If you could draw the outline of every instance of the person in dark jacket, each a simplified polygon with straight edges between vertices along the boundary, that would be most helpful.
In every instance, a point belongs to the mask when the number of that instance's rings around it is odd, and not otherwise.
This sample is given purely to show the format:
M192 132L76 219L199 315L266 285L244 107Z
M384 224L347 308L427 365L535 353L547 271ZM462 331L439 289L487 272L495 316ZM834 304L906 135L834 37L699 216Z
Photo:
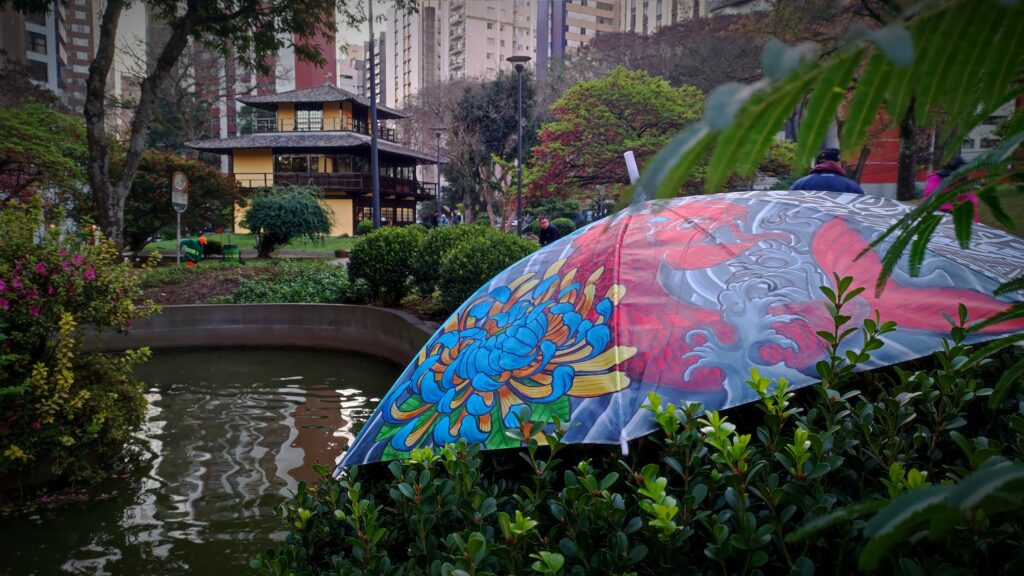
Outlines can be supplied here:
M551 225L547 217L540 217L540 229L538 237L540 245L543 247L559 239L560 235L557 229Z
M816 158L815 165L809 175L798 180L791 186L790 190L824 191L865 194L858 183L847 177L844 169L840 163L840 151L835 148L824 148Z

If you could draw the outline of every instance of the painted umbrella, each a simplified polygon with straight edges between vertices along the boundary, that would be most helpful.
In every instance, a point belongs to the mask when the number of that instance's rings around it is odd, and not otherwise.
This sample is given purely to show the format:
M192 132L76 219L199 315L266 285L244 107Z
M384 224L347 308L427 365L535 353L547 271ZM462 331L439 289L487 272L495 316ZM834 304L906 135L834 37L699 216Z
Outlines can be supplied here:
M883 321L896 320L899 328L882 336L885 344L862 369L905 361L939 350L960 302L966 304L973 320L1002 311L1024 294L992 297L996 285L1024 272L1024 240L987 226L975 226L970 250L959 248L949 217L938 227L918 277L910 277L902 261L880 297L873 292L884 247L855 260L868 243L910 209L904 204L876 197L822 192L746 192L681 198L635 206L553 243L507 269L475 293L435 333L379 405L341 461L342 466L403 457L417 447L442 445L463 438L492 449L519 445L506 433L525 406L530 406L533 421L546 421L552 414L572 423L565 442L622 444L656 429L649 411L641 409L651 391L674 403L700 402L709 409L727 408L755 400L757 394L746 385L752 367L769 379L786 378L794 388L818 382L815 364L827 355L816 331L833 327L819 286L834 286L834 274L868 288L843 309L858 323L877 309ZM1024 321L1017 320L969 336L970 343L1024 330Z

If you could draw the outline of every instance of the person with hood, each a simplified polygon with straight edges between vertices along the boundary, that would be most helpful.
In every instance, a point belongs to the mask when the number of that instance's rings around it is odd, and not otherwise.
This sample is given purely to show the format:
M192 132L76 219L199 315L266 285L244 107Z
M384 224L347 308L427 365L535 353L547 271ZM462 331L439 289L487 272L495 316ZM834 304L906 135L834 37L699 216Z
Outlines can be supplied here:
M818 155L810 174L798 180L791 186L790 190L824 191L865 194L859 184L846 176L845 170L840 163L840 151L836 148L824 148Z
M945 164L943 168L928 175L926 181L923 194L923 198L929 197L940 185L944 180L961 167L967 163L960 155L956 155ZM980 219L978 208L978 197L974 194L969 192L959 196L956 202L958 204L962 202L969 201L974 204L974 221L978 222ZM940 206L940 211L947 212L952 212L954 204L948 203Z

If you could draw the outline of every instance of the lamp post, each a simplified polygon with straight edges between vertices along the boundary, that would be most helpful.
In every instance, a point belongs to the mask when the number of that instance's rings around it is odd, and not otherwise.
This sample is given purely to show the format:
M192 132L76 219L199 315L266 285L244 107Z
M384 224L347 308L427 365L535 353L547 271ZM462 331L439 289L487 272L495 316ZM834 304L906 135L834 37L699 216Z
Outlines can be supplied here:
M517 234L522 237L522 126L522 74L525 64L531 60L530 56L520 55L515 55L507 58L506 60L514 65L517 75L518 84L517 95L517 200L516 207L517 229Z
M436 212L440 214L441 202L440 194L441 190L441 170L440 165L441 161L440 152L441 138L444 127L438 127L434 128L436 139L437 148L436 149L436 177L435 204ZM454 219L454 214L452 214L452 218Z

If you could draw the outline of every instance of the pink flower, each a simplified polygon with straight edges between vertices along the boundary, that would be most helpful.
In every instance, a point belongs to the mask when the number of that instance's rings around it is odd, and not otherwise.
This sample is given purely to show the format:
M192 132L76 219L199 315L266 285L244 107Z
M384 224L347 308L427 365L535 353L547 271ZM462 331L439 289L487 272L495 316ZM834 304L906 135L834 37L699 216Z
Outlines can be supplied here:
M62 256L63 257L67 255L67 250L66 248L62 248L58 250L58 254Z
M23 285L20 279L14 278L11 282L11 286L15 289L19 289L23 288Z
M7 285L5 281L1 280L0 281L0 292L2 292L6 291Z
M32 306L29 308L29 312L31 316L35 317L39 316L40 312L40 307L38 306Z
M72 264L68 261L64 260L66 261L62 261L62 267L65 271L69 271L72 267Z
M89 266L84 273L83 276L86 282L89 282L94 280L96 276L95 268Z
M84 262L84 258L83 256L79 254L75 254L72 258L72 260L73 264L77 266L82 264Z
M35 266L35 270L36 274L43 275L45 275L47 271L47 268L44 262L37 262Z
M47 291L47 295L52 295L56 292L55 291L54 287L50 286Z
M25 298L30 300L38 297L38 291L34 289L27 291L24 295Z
M9 304L8 300L4 299L0 299L0 310L8 310L9 308Z

